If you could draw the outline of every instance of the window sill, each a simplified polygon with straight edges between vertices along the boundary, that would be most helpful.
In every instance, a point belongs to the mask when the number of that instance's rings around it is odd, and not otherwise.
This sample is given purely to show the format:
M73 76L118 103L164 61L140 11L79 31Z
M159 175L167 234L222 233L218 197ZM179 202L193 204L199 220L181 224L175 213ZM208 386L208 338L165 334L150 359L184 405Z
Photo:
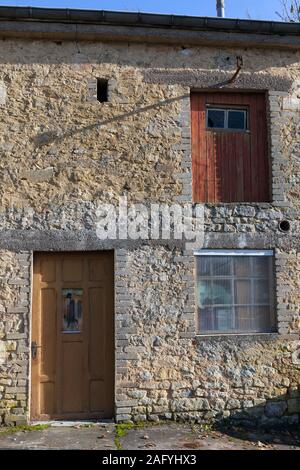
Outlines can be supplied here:
M256 206L260 209L271 209L275 208L272 206L276 205L276 202L272 201L243 201L233 201L231 202L203 202L201 203L207 205L205 206L218 207L223 207L223 206L227 207L232 207L241 206L245 205Z
M269 332L265 333L261 332L263 333L209 333L199 334L199 333L195 335L195 339L200 339L198 340L205 339L240 339L257 339L261 337L263 339L278 339L282 337L284 335L281 335L277 332Z
M228 128L206 127L206 131L213 132L222 133L226 133L230 134L234 133L239 133L251 135L251 131L247 129L236 129Z

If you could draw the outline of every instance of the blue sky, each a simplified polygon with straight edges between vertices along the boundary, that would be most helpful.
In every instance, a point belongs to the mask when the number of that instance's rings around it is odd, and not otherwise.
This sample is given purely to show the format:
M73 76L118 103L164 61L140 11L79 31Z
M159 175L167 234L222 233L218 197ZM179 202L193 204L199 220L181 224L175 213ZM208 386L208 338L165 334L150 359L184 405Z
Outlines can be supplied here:
M98 9L132 11L140 11L175 14L180 14L204 16L215 16L215 0L172 0L168 1L156 0L109 0L105 1L97 0L46 0L4 1L0 0L0 5L13 6L35 6L46 7L69 8ZM281 10L281 0L225 0L227 17L242 18L246 18L250 16L253 19L260 19L279 20L275 12Z

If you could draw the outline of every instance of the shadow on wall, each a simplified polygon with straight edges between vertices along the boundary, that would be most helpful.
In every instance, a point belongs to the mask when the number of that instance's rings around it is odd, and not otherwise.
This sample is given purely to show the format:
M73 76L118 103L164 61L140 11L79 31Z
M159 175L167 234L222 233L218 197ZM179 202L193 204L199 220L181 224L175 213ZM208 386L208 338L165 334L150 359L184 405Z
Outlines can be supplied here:
M39 147L50 144L53 142L57 142L61 141L66 138L95 129L101 130L100 128L111 123L116 122L122 121L131 116L137 115L147 111L159 108L173 102L180 101L191 96L188 94L170 98L141 108L137 108L124 114L118 115L108 119L94 123L84 127L80 127L75 129L68 129L62 132L56 131L51 131L39 134L34 138L34 142L37 147Z
M242 410L232 409L228 418L223 417L217 420L216 427L231 434L235 428L254 429L263 431L272 430L287 430L292 429L300 431L300 385L298 389L294 389L287 394L274 399L262 400L262 403L255 406L247 406L247 402L244 403L244 407ZM231 406L235 406L233 402Z

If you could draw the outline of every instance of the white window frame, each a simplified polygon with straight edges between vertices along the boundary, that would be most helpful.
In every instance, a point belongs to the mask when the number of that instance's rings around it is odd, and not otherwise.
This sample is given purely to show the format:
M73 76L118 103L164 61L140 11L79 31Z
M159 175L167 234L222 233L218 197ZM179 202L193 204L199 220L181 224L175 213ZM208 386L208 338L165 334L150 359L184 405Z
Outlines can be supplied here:
M218 250L202 249L204 250L199 250L194 252L195 257L196 256L274 256L274 254L273 250L230 250L216 249Z

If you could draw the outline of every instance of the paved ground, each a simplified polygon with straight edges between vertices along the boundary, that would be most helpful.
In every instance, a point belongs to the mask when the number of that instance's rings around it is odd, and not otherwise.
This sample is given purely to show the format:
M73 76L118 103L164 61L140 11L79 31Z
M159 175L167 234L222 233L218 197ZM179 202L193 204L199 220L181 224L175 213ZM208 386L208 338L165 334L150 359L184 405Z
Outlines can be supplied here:
M0 449L76 449L113 450L121 449L128 450L138 449L143 450L191 450L195 449L204 450L246 450L291 449L300 450L300 435L294 432L272 432L268 433L248 432L237 429L222 432L204 429L199 426L172 423L167 424L140 426L131 428L125 425L116 425L112 423L102 424L84 424L74 423L70 425L51 426L45 429L36 430L32 426L25 429L0 428Z

